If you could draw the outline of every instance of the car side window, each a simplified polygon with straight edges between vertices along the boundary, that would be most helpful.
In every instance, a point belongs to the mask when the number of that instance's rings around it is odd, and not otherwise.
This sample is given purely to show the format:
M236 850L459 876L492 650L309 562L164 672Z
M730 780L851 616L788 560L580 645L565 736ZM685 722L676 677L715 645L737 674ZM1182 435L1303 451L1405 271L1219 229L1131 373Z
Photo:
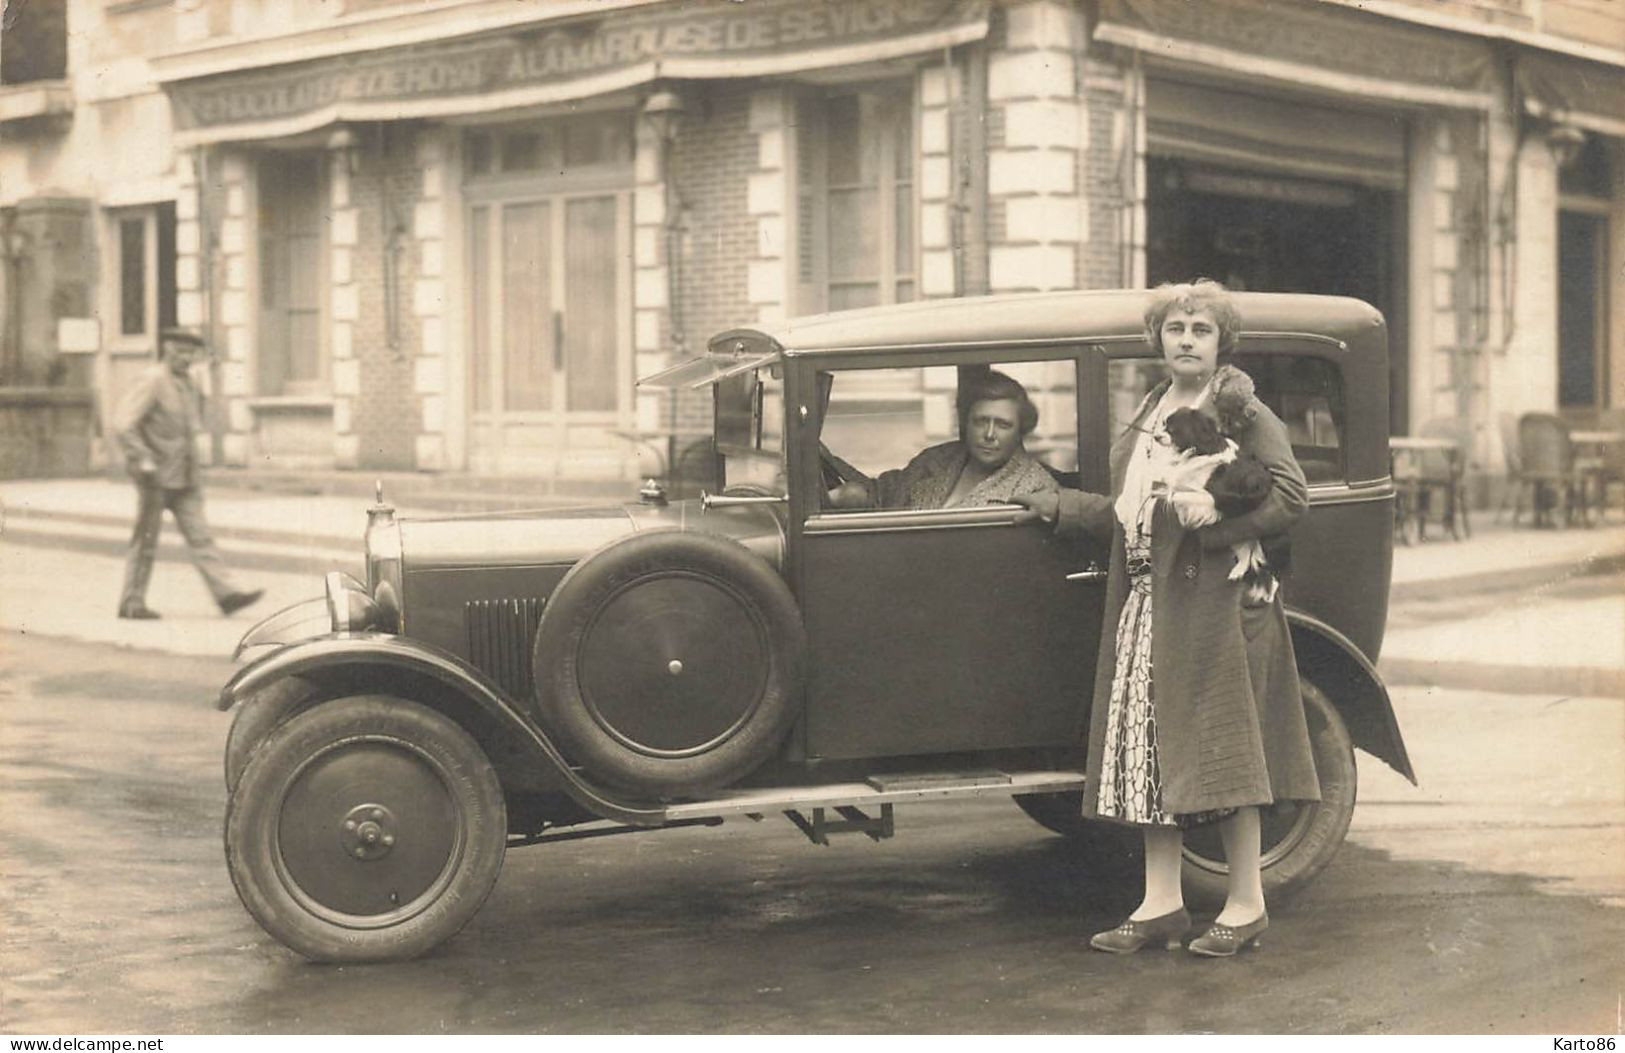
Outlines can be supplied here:
M820 389L828 392L820 438L821 465L827 484L858 481L868 495L844 505L822 502L824 512L918 509L947 506L920 502L924 485L913 485L913 476L925 474L925 464L941 462L944 471L957 473L956 448L961 442L961 408L965 393L983 390L990 370L1020 385L1037 411L1037 423L1028 434L1012 439L1062 485L1076 486L1078 461L1077 366L1073 358L1044 361L1007 361L983 365L834 370L819 373ZM912 473L907 484L899 481L903 469Z
M1344 404L1340 373L1333 361L1306 354L1253 354L1238 352L1235 363L1253 378L1258 396L1282 420L1288 431L1294 454L1309 484L1343 482L1346 478L1342 438L1345 429Z
M1306 354L1237 352L1234 364L1253 379L1257 395L1286 425L1295 455L1309 483L1341 482L1346 478L1341 437L1344 432L1344 405L1340 375L1333 361ZM1159 358L1112 359L1108 368L1108 400L1112 439L1116 439L1129 424L1142 399L1166 374Z

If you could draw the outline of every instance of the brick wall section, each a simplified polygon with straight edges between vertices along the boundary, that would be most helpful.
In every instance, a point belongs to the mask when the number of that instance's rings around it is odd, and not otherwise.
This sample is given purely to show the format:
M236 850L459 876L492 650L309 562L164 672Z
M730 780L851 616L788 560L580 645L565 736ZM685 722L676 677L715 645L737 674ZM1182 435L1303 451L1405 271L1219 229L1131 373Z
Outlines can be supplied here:
M355 304L354 319L344 319L336 284L332 304L334 385L337 404L341 362L352 361L362 395L345 415L335 405L335 431L339 449L353 455L355 467L375 469L441 468L441 462L421 463L418 446L423 429L416 364L422 345L424 328L413 297L422 269L414 229L414 207L419 203L424 181L411 134L393 129L380 138L368 135L358 153L356 173L349 179L349 198L354 213L355 237L349 268ZM398 329L396 346L389 346L385 252L391 230L399 230L394 258L397 274L393 308ZM347 320L351 323L348 349L337 333ZM335 283L341 271L335 258L333 268Z
M751 95L724 89L713 92L689 108L672 153L672 165L682 205L679 270L679 311L687 356L702 352L709 336L722 329L751 322L759 309L750 301L750 262L758 257L759 221L748 209L749 179L759 170L760 152L759 136L751 130ZM711 401L708 392L684 393L679 400L678 428L683 434L711 431ZM673 348L667 318L662 346Z

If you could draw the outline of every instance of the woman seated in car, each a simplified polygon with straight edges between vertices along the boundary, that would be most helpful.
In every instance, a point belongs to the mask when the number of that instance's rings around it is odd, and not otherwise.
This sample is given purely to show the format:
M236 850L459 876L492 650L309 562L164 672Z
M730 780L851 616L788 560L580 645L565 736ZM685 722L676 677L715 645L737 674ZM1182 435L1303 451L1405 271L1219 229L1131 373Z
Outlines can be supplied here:
M1023 442L1037 425L1039 412L1023 386L1005 373L989 370L961 381L958 397L960 438L921 450L904 468L886 471L872 480L856 472L828 492L828 507L839 509L932 509L1010 503L1016 495L1058 491L1058 485L1051 473L1025 450Z

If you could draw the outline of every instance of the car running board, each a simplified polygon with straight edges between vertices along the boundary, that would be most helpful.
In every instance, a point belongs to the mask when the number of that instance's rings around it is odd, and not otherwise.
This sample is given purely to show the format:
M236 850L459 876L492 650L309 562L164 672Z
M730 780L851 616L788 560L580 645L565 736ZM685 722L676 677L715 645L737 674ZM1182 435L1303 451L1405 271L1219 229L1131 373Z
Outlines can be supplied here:
M816 844L827 844L830 834L861 833L877 841L893 835L893 806L899 803L1076 791L1083 789L1084 773L1075 770L1011 771L980 770L972 771L873 775L860 782L812 786L768 787L728 792L704 800L667 805L665 813L669 824L742 815L758 821L771 812L781 812Z
M663 822L653 826L630 826L605 819L568 830L510 836L507 843L510 848L560 841L587 839L676 827L721 825L727 817L745 817L759 822L770 812L781 812L816 844L827 844L830 834L860 832L879 842L893 834L893 806L898 803L1080 791L1084 785L1084 774L1076 770L1007 771L982 770L872 775L862 782L806 786L771 787L729 791L712 798L668 804L663 811ZM865 810L879 808L877 815Z

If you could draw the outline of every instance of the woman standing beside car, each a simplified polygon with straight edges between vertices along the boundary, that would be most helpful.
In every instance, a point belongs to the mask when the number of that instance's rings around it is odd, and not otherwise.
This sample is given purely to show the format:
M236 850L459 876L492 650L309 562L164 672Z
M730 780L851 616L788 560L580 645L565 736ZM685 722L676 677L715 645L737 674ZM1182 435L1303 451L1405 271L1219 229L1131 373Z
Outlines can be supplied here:
M1218 821L1229 872L1226 902L1215 923L1188 948L1197 955L1227 957L1256 940L1269 924L1262 890L1259 807L1283 800L1318 801L1320 797L1289 631L1279 595L1247 607L1242 581L1232 579L1235 543L1283 533L1307 508L1307 489L1283 423L1252 394L1251 379L1227 363L1241 326L1229 292L1211 280L1156 288L1144 316L1148 341L1163 359L1169 375L1148 394L1110 452L1114 498L1077 491L1017 498L1065 534L1086 532L1113 538L1105 615L1118 631L1102 637L1087 748L1084 815L1141 827L1146 847L1143 901L1121 925L1093 936L1091 946L1111 953L1132 953L1151 943L1175 949L1191 927L1181 885L1183 830L1195 824ZM1217 417L1222 431L1269 470L1274 487L1256 510L1197 529L1185 529L1166 497L1177 454L1165 428L1168 416L1184 407Z

